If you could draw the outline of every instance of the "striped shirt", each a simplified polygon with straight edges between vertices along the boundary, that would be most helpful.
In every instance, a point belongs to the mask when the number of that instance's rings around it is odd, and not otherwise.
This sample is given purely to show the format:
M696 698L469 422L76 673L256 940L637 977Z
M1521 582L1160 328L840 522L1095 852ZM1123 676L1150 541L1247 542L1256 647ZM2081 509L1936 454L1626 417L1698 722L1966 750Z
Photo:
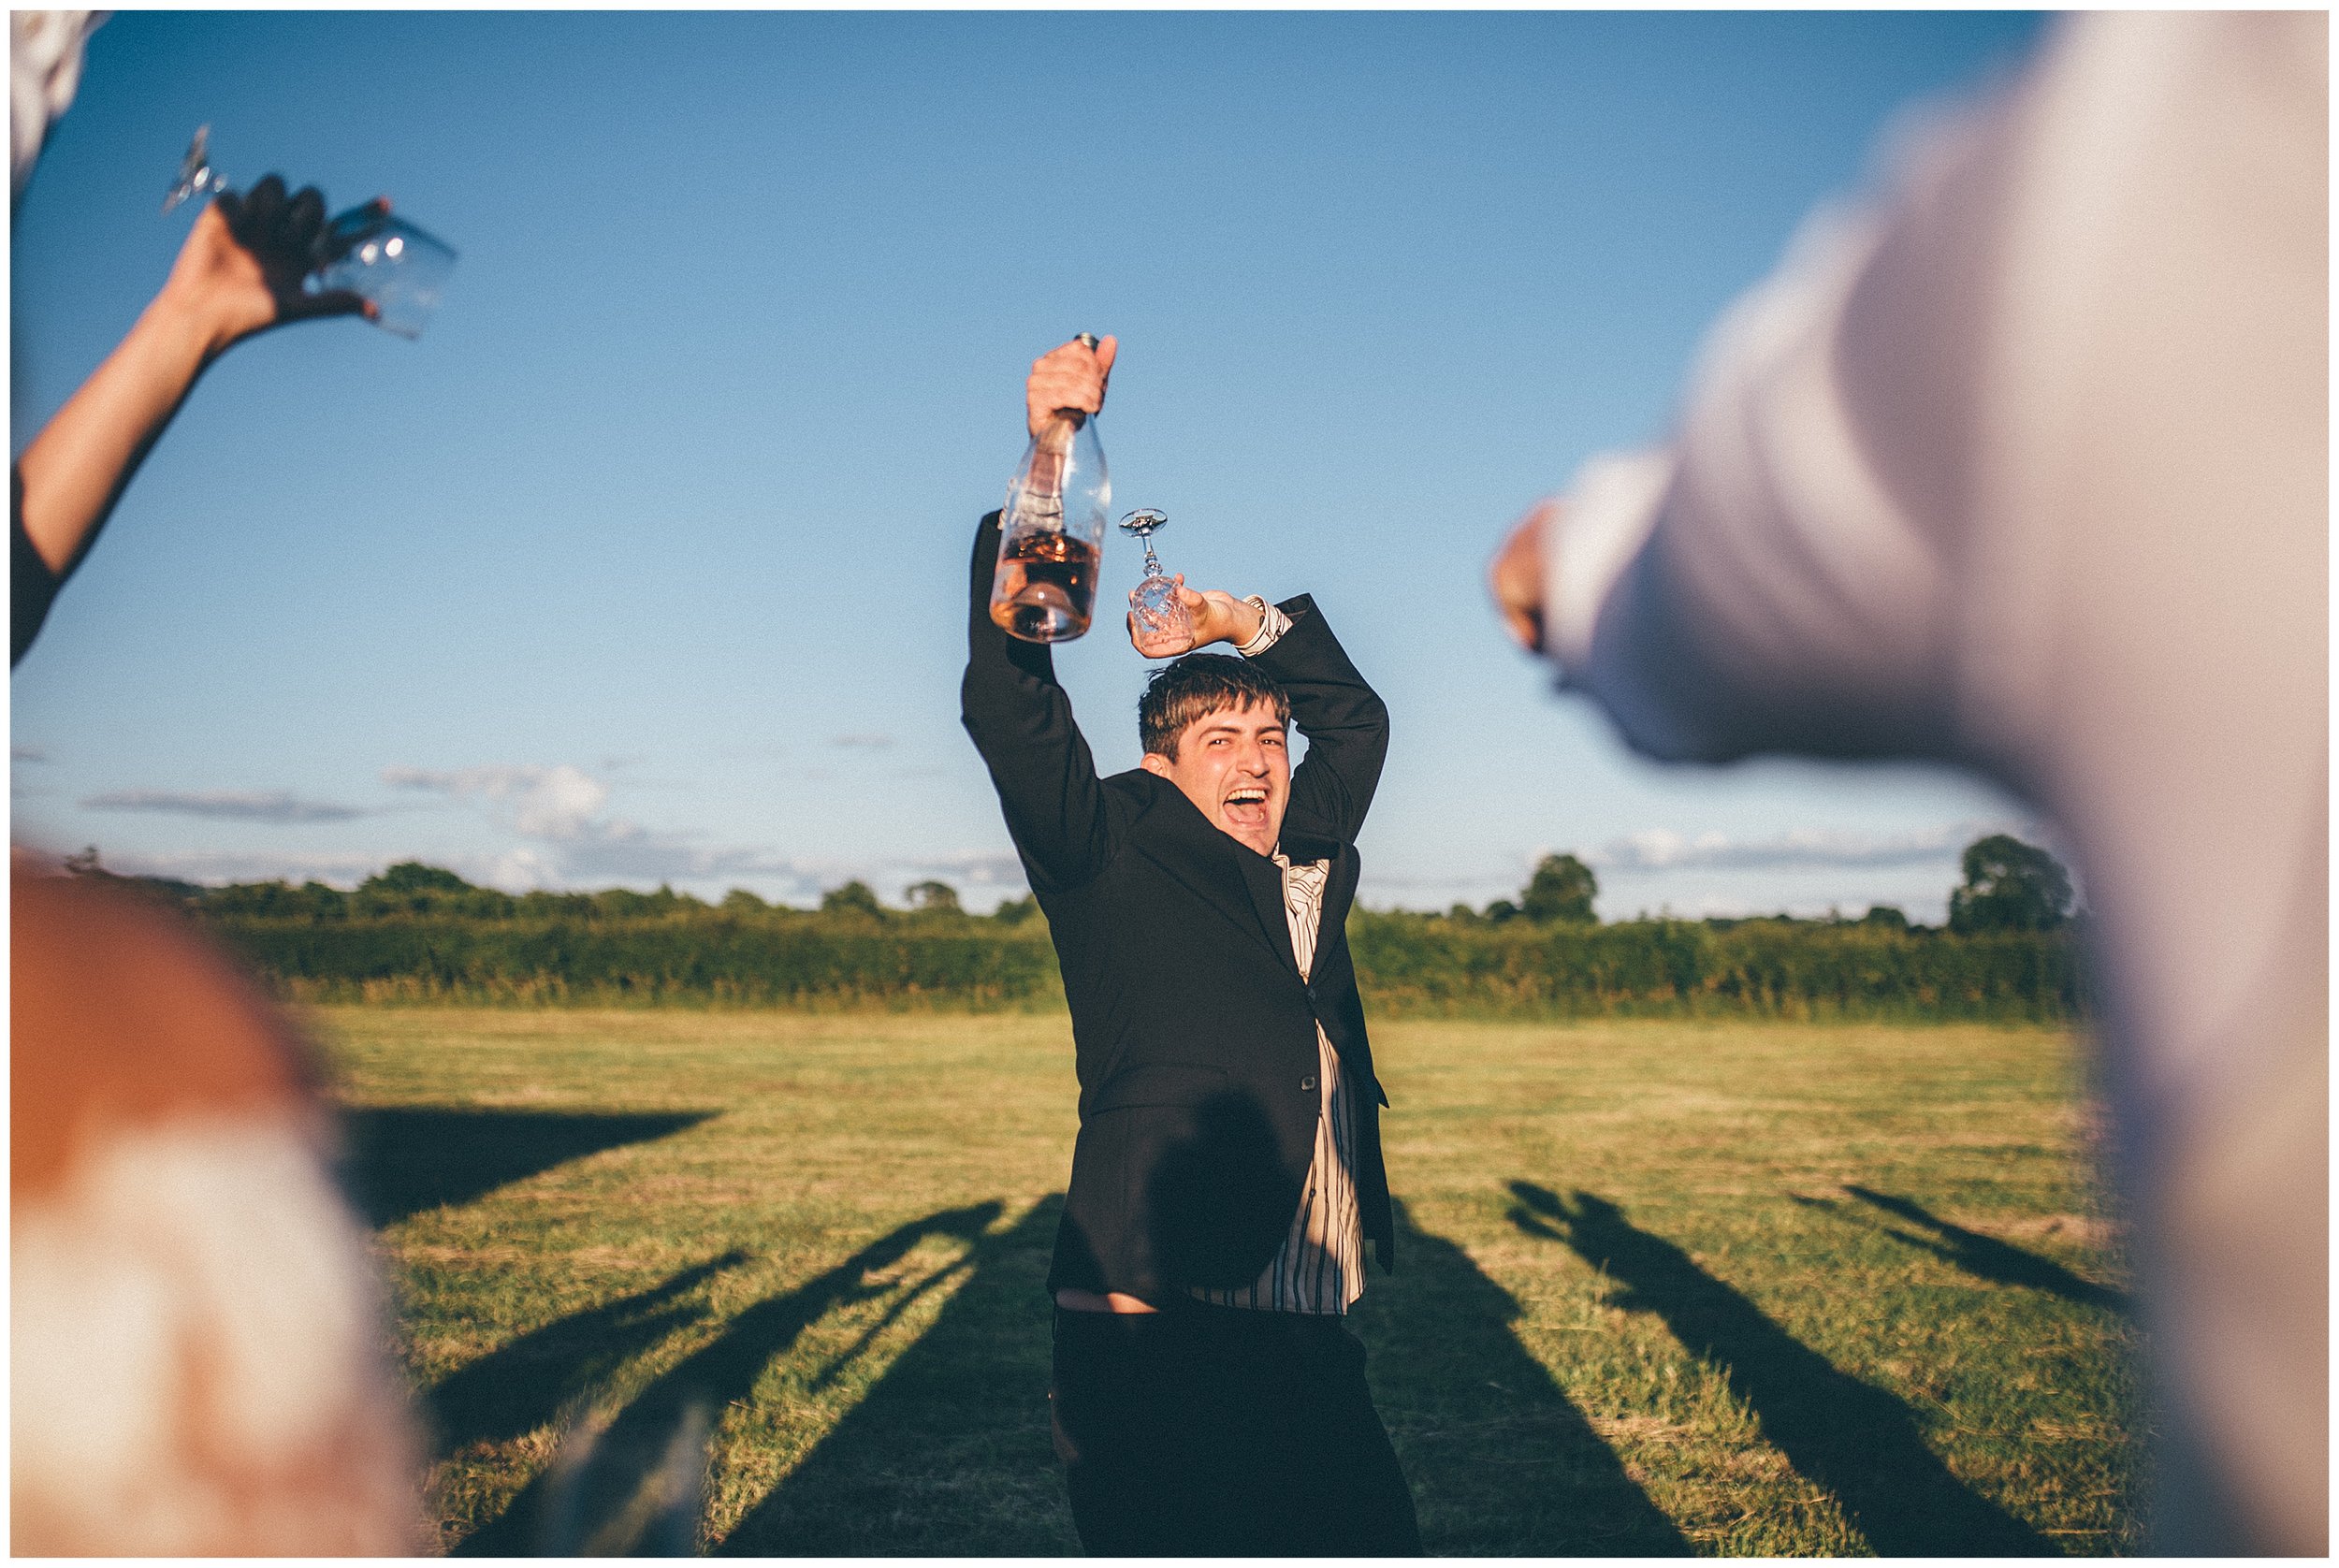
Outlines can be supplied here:
M1353 1092L1341 1071L1338 1055L1319 1024L1316 1028L1321 1097L1315 1149L1303 1196L1283 1244L1259 1278L1248 1286L1220 1289L1192 1287L1192 1294L1208 1302L1228 1307L1314 1314L1344 1314L1363 1290L1361 1223L1352 1179ZM1302 980L1311 975L1319 936L1323 897L1330 868L1329 860L1294 864L1279 850L1273 857L1281 872L1291 943Z

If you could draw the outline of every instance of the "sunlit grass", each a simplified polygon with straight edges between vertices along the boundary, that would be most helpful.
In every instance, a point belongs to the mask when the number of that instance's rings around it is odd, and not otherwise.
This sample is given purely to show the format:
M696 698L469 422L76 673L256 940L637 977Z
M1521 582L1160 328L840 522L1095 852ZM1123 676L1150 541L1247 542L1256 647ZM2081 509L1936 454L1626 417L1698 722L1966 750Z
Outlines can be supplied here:
M1404 1218L1396 1276L1375 1277L1355 1318L1433 1552L2116 1550L2134 1546L2135 1393L2117 1235L2090 1175L2091 1124L2070 1037L2038 1028L1387 1023L1375 1034L1394 1107L1383 1123ZM1044 1268L1073 1130L1069 1028L1061 1017L327 1008L314 1011L376 1189L410 1368L445 1442L433 1494L449 1546L521 1548L558 1434L591 1414L646 1427L696 1396L719 1418L707 1535L719 1550L1048 1554L1075 1549L1047 1432Z

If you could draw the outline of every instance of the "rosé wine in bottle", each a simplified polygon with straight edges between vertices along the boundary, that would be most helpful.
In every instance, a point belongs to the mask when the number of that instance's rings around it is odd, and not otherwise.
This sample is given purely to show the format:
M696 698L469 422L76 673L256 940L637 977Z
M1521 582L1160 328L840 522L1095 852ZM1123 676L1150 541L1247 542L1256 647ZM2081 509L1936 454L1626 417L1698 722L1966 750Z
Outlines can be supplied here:
M1036 530L1004 539L989 610L993 620L1010 634L1030 642L1049 643L1070 640L1083 634L1091 622L1099 559L1096 546L1063 530Z
M1001 515L1001 540L989 610L992 620L1010 635L1031 642L1052 643L1078 638L1089 629L1111 496L1111 483L1094 416L1076 409L1063 409L1033 437L1010 486ZM1093 351L1096 341L1083 333L1082 339Z

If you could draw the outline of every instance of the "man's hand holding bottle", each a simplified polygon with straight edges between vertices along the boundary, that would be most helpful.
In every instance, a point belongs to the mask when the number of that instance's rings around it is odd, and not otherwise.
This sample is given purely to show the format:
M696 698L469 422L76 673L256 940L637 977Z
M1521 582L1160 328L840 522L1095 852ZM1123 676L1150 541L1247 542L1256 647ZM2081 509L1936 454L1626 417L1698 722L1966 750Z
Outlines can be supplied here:
M1036 440L1057 423L1056 414L1065 410L1086 415L1100 412L1117 350L1117 338L1108 334L1097 340L1094 348L1079 338L1068 341L1034 361L1026 385L1027 432Z

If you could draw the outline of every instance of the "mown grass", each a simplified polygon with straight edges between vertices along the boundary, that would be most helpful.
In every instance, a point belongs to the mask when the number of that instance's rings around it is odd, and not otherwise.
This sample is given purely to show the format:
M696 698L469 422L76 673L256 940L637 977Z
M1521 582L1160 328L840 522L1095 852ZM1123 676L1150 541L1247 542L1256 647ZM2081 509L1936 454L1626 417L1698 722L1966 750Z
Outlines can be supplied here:
M1384 1120L1402 1216L1397 1274L1374 1278L1355 1319L1433 1553L2119 1551L2137 1545L2137 1387L2118 1236L2091 1176L2092 1133L2072 1038L2051 1028L1611 1021L1573 1025L1391 1022L1375 1032L1394 1108ZM1045 1265L1073 1130L1069 1031L1062 1017L341 1008L310 1011L353 1116L356 1169L391 1266L407 1366L442 1441L433 1496L449 1549L502 1552L528 1546L559 1434L588 1418L652 1446L693 1399L719 1417L706 1545L752 1553L1048 1554L1076 1550L1048 1436Z

